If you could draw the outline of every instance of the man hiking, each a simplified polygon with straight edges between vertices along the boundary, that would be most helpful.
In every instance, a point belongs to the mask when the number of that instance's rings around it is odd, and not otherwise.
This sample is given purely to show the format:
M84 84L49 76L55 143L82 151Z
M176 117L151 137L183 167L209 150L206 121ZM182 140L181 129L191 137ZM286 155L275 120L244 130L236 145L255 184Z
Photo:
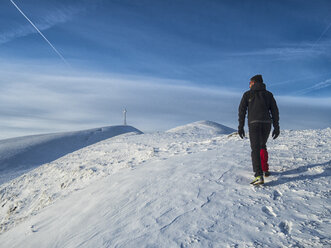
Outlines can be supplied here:
M251 154L253 169L255 173L255 178L250 184L256 185L264 183L263 172L266 177L270 175L268 163L268 154L266 145L270 132L272 122L274 129L271 136L275 139L279 136L280 131L279 126L279 113L277 105L272 93L266 90L266 86L263 82L262 75L256 75L251 78L249 88L251 89L244 93L239 106L239 119L238 134L243 139L245 135L244 129L246 112L248 108L248 120L249 134L251 149Z

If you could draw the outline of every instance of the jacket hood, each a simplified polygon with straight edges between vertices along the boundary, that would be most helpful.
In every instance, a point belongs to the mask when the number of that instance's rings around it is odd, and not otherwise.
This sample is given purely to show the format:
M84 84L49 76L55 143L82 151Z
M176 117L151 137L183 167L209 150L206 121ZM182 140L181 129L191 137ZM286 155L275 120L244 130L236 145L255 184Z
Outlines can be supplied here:
M261 82L262 83L255 83L251 88L251 90L256 91L266 90L266 85L265 84Z

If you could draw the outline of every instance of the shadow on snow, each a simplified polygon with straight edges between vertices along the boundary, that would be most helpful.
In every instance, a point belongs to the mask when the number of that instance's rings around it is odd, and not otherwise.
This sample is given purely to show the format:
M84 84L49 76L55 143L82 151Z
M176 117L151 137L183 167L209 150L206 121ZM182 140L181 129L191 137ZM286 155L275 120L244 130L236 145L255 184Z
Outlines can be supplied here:
M287 183L308 180L313 180L324 177L328 177L331 176L331 160L329 161L324 163L305 165L307 166L302 166L298 168L281 172L274 172L273 171L272 176L278 176L278 179L273 181L267 182L263 185L268 186L276 186ZM302 174L306 172L315 167L321 167L323 168L323 172L318 174L308 175ZM295 174L301 174L293 177L288 177L288 175L292 175Z

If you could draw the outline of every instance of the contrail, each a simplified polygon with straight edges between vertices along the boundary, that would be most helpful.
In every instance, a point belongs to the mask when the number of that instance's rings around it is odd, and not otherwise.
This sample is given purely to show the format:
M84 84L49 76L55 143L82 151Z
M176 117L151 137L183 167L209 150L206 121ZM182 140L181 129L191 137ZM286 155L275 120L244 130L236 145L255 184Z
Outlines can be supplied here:
M319 37L314 43L311 48L314 48L316 45L321 39L324 35L326 32L327 34L327 32L331 26L331 22L322 33Z
M42 33L34 24L23 12L16 4L13 0L10 0L11 2L16 8L29 22L43 38L51 47L64 62L65 64L69 65L69 64L59 51L55 48L52 44Z
M269 87L273 87L279 85L295 82L311 79L319 78L325 76L331 75L330 71L329 73L326 73L312 76L308 77L305 77L293 79L279 82L273 83L271 84L270 82Z
M328 79L324 81L316 84L308 88L306 88L296 92L299 95L303 95L313 91L318 90L329 87L331 86L331 79Z

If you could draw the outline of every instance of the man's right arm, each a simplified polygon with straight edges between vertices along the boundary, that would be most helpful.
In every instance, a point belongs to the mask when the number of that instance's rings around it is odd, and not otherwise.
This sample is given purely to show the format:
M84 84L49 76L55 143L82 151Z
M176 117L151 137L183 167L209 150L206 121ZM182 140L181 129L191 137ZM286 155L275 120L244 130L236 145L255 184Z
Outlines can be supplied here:
M248 105L246 93L245 92L241 100L238 111L238 115L239 119L238 117L239 124L238 129L244 128L245 122L245 118L247 110Z
M279 111L275 100L272 94L271 96L271 104L270 109L272 116L274 131L273 129L272 135L273 139L275 139L279 136L280 132L279 123Z

